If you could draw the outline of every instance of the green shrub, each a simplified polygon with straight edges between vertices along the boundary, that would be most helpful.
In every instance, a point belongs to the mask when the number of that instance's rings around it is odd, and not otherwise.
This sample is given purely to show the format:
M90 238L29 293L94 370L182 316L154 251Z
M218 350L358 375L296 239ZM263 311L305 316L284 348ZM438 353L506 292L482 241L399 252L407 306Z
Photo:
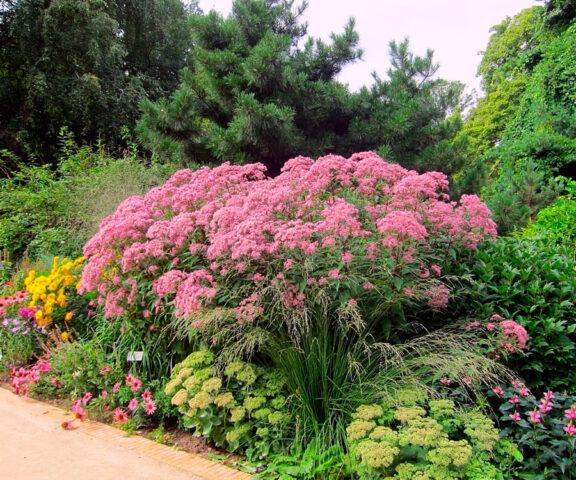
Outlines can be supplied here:
M535 221L523 230L522 236L526 238L532 238L536 236L545 236L575 247L576 237L576 181L568 180L566 187L566 194L560 197L553 203L549 206L539 211Z
M174 368L170 380L165 387L165 391L182 416L182 426L193 429L195 434L212 440L215 444L233 452L244 452L250 460L263 460L271 453L282 451L291 417L289 413L283 378L276 371L241 361L229 362L221 372L217 370L213 354L207 350L200 350L193 353Z
M347 438L352 458L357 462L354 469L358 478L367 480L384 478L401 480L426 479L461 479L494 480L503 478L503 473L513 462L509 455L500 455L506 448L519 456L519 452L500 440L499 433L490 419L480 412L469 410L457 410L454 403L450 400L438 399L422 403L413 403L407 406L365 405L359 407L353 415L353 420L347 428Z
M104 150L77 146L65 129L61 136L62 146L58 165L55 169L48 166L22 165L10 178L0 179L0 251L4 250L17 259L25 253L35 259L44 254L74 256L79 255L85 242L94 234L101 220L114 211L118 204L130 195L142 194L165 179L172 167L154 165L149 167L139 161L135 147L128 151L123 158L111 158Z
M538 238L532 239L502 238L495 242L486 244L478 249L475 263L466 270L473 277L462 293L462 301L458 304L459 314L484 319L496 313L506 318L512 318L526 329L529 335L528 347L524 358L511 357L511 365L524 377L528 385L534 387L548 386L553 389L575 391L576 373L573 367L576 361L576 324L574 320L576 313L574 301L576 293L576 266L571 248Z

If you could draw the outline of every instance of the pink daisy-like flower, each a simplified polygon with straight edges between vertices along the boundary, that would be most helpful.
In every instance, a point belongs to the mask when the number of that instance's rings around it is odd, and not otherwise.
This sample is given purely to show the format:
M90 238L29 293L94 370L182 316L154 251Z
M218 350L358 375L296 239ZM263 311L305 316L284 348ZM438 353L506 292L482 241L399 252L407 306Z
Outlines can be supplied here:
M92 393L91 392L87 392L83 395L82 400L82 404L86 405L93 397Z
M521 420L521 417L519 412L515 412L511 414L509 414L509 417L511 420L516 422Z
M541 413L537 410L533 410L535 411L529 411L528 413L530 422L534 424L542 423L541 422Z
M133 393L134 392L138 392L142 386L142 381L136 378L130 387Z
M127 422L129 418L125 411L120 408L116 408L113 413L113 417L114 421L118 423L123 424Z
M143 400L147 401L152 399L152 395L149 389L145 389L141 396Z
M120 383L118 382L116 383L115 383L112 389L113 393L115 393L115 394L119 392L120 387Z
M153 415L156 410L156 405L154 401L150 399L151 400L146 400L143 407L146 414L149 415Z
M132 398L128 404L128 409L133 412L137 409L139 404L137 399L136 398Z

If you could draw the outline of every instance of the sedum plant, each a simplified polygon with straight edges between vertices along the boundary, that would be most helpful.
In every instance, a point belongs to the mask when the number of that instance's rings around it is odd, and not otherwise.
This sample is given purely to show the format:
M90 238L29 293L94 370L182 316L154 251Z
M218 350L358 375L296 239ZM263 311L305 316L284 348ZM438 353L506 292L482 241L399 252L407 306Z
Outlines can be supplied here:
M503 460L511 463L510 454L519 455L514 446L508 442L501 441L498 431L490 419L478 411L456 409L454 402L444 399L437 399L426 402L414 401L395 406L391 405L371 404L358 407L347 429L347 439L357 476L362 479L428 480L471 479L483 480L504 478L498 464Z
M181 420L184 427L194 430L195 434L212 440L217 446L223 447L232 452L245 452L250 460L262 460L271 454L282 450L291 418L283 380L277 371L263 368L254 364L241 361L230 361L220 372L217 368L214 355L209 350L199 350L191 354L174 368L170 379L165 388L165 393L171 397L171 402L182 416Z

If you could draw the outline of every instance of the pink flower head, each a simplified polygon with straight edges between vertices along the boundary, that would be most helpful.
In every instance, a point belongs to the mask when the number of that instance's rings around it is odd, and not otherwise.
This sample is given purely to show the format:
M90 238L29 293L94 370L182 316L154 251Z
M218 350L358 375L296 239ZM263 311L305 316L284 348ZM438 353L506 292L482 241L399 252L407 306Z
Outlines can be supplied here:
M363 289L367 290L371 290L375 288L375 286L371 283L369 281L365 281L363 284Z
M107 365L101 368L99 373L102 375L105 375L111 371L111 366Z
M452 382L449 378L445 377L443 377L439 379L440 383L447 386L451 384Z
M490 318L491 321L496 322L496 321L500 321L504 320L504 318L498 314L493 314Z
M120 383L118 382L113 385L112 392L115 394L119 392L120 387Z
M102 390L100 395L101 399L105 401L106 400L108 396L108 392L106 390Z
M333 269L329 271L328 272L328 277L334 279L340 279L340 273L338 269Z
M534 410L528 412L530 422L534 424L542 423L541 422L541 414L538 410Z
M548 391L544 393L543 398L543 399L547 401L551 401L554 397L554 393L552 391Z
M288 259L284 262L284 266L283 264L285 270L289 270L294 264L295 263L293 259Z
M473 382L471 378L469 377L464 377L463 376L462 381L464 384L469 386L472 385Z
M442 268L438 265L437 264L433 264L431 267L431 269L432 273L436 276L440 276L442 272Z
M342 253L341 259L343 263L348 264L351 262L354 256L353 255L351 252L347 251L347 252Z
M128 404L128 409L133 412L138 408L139 404L138 400L136 398L132 398Z
M496 327L494 323L489 322L489 323L486 324L486 330L490 332L494 331Z
M349 299L347 303L348 303L349 306L357 306L358 303L357 300L350 298L352 299Z
M572 437L576 436L576 425L572 424L565 425L563 429L568 436Z
M553 409L553 405L550 401L544 400L538 405L538 410L543 414L545 414L549 412Z
M508 401L509 403L515 405L513 404L517 404L521 401L520 400L518 396L519 395L513 395Z
M128 416L125 411L120 408L116 408L113 413L113 417L114 421L120 424L125 424L128 420Z
M144 401L147 401L152 399L152 395L149 389L145 389L141 396Z
M83 395L82 400L82 404L86 405L93 397L92 393L91 392L87 392Z
M516 422L521 420L521 416L519 412L517 412L517 411L509 415L509 417L511 420Z
M499 397L501 397L504 395L504 391L501 387L497 386L492 389L493 393Z
M512 386L517 389L523 388L524 386L525 385L521 382L517 380L513 380L515 381L512 381Z
M571 406L570 409L565 410L565 418L569 419L570 420L576 420L576 404L575 404Z
M49 362L45 360L41 360L36 363L36 365L37 369L42 373L47 373L50 371L51 367Z
M519 390L519 393L520 395L525 397L530 395L531 392L530 391L528 388L524 387Z
M148 415L153 415L156 410L156 405L154 401L150 399L144 402L144 406L143 406L145 414Z

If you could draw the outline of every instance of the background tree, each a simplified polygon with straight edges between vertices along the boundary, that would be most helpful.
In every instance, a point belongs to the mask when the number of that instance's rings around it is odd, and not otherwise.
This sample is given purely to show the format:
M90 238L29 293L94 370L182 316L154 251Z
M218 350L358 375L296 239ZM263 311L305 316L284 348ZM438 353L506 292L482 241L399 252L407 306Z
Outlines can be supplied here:
M170 99L157 102L145 102L145 114L139 125L140 139L160 157L200 163L261 161L266 164L272 174L277 173L286 159L299 154L315 156L331 153L346 155L363 150L378 150L389 159L414 168L453 170L459 161L458 149L452 139L459 128L463 85L435 78L438 67L430 50L423 58L410 53L408 41L390 43L390 51L393 65L385 80L375 76L374 86L352 93L335 79L342 68L361 57L358 35L351 19L342 33L332 35L329 42L306 37L306 26L298 21L307 4L295 7L295 1L265 0L235 0L231 14L227 19L214 12L192 18L194 49L190 68L184 72L181 85Z
M176 74L185 63L190 45L188 38L187 10L179 0L159 0L106 2L101 0L2 0L0 7L0 36L3 40L0 55L0 148L9 149L29 160L35 158L42 162L51 161L58 149L57 137L61 128L66 125L81 143L102 141L111 147L122 146L121 126L132 127L140 114L138 105L140 100L170 92L176 82Z

